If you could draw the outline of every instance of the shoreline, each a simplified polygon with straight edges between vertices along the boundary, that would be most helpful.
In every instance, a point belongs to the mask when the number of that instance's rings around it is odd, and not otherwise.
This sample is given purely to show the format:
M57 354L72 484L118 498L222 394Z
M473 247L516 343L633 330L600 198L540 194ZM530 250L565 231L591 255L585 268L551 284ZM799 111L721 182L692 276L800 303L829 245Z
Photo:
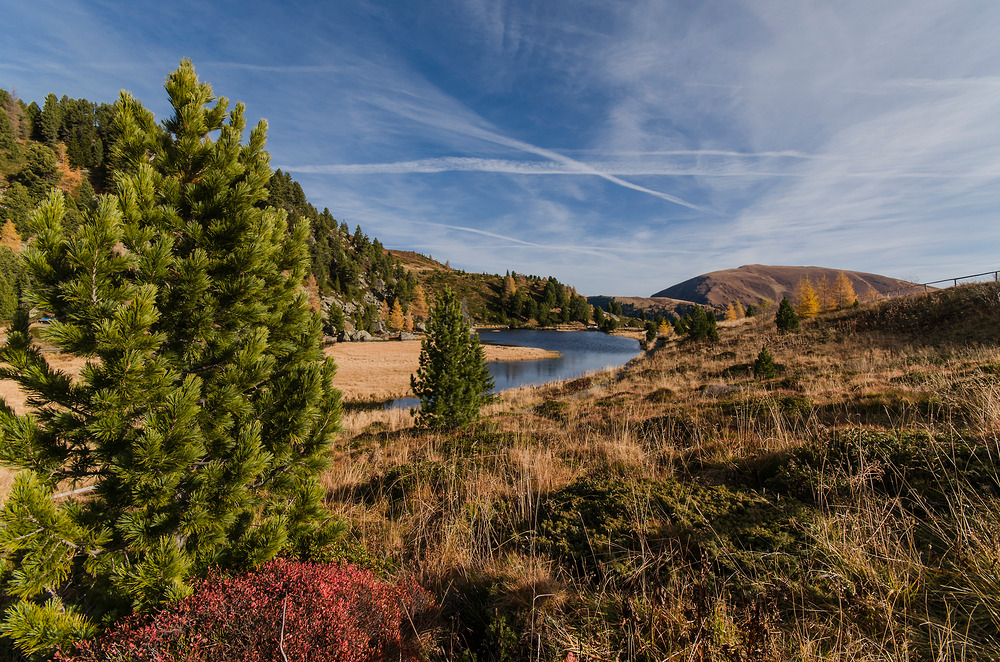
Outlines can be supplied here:
M339 343L324 347L324 355L334 358L337 365L337 372L334 378L334 386L340 390L344 401L380 401L413 396L409 377L419 369L420 340L382 341ZM525 361L558 358L562 355L558 352L537 348L506 345L493 345L482 343L486 361Z

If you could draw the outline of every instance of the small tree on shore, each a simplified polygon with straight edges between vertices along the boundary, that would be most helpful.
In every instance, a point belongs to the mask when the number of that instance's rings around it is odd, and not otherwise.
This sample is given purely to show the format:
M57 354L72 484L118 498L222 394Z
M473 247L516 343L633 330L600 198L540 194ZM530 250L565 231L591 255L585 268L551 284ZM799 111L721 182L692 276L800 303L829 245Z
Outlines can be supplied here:
M494 384L486 364L481 343L464 318L459 301L453 291L446 287L432 309L425 338L422 342L419 371L411 377L411 387L422 404L417 415L417 424L424 427L445 428L465 426L478 418L480 407L488 401Z

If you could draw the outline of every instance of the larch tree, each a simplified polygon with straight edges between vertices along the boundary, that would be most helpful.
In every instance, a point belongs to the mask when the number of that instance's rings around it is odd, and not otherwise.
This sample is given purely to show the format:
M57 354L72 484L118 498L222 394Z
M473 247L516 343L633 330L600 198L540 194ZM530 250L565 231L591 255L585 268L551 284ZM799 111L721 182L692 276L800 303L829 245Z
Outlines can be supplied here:
M812 283L808 277L803 277L799 282L796 288L795 299L795 310L799 317L815 317L820 311L820 302L816 291Z
M411 387L421 403L416 422L423 427L448 428L464 426L478 418L480 407L488 401L494 384L487 367L479 339L465 320L460 303L454 293L446 286L431 312L426 338L422 342L418 372L411 376Z
M0 245L8 248L16 254L20 253L22 249L22 242L21 237L11 219L7 219L0 231Z
M828 312L837 309L837 299L834 284L830 281L828 277L824 276L817 281L815 288L819 304L819 310L822 312Z
M852 282L845 272L840 271L837 276L834 282L834 290L838 308L846 308L854 305L857 300L857 296L855 293Z
M413 296L410 305L410 313L415 320L422 321L426 319L429 313L428 305L423 287L418 284L413 288Z
M301 284L309 266L304 223L288 226L284 213L264 206L270 171L265 122L258 123L244 144L244 106L215 98L210 85L199 81L190 62L184 61L165 81L173 115L160 126L139 102L123 91L115 105L114 195L102 196L84 223L69 233L63 223L67 212L61 192L53 191L32 217L35 237L23 254L31 279L27 303L50 312L56 320L30 332L27 314L17 317L0 352L0 376L17 381L33 411L21 414L0 403L0 462L19 471L0 515L0 556L8 604L0 629L22 652L36 652L95 632L97 625L133 610L147 610L189 594L191 579L213 566L237 570L257 566L281 553L306 554L331 540L342 528L323 507L318 474L326 465L339 417L339 397L332 384L335 366L322 356L320 316L311 310ZM34 336L44 344L87 361L77 379L50 365Z
M394 302L388 317L388 326L390 330L397 331L404 329L404 314L398 299L397 298Z

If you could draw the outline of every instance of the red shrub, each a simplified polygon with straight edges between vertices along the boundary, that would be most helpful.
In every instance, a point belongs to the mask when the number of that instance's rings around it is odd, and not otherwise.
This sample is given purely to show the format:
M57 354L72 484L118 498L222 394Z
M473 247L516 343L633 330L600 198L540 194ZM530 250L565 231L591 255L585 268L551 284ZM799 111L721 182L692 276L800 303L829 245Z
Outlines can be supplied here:
M211 576L199 585L190 597L156 615L132 615L96 639L77 642L71 652L58 652L55 659L74 662L117 660L160 662L175 661L282 662L281 647L288 661L374 662L378 660L415 660L413 616L427 613L433 603L428 593L412 582L390 584L353 565L314 564L276 560L253 572L233 577Z

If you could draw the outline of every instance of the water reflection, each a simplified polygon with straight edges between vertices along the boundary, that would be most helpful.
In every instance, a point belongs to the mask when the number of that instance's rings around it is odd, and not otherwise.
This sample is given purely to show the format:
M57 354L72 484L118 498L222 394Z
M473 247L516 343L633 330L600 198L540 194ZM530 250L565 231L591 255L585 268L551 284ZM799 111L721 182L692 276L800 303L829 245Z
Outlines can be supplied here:
M638 355L640 348L637 340L587 331L519 330L486 330L478 332L484 344L536 347L559 352L560 358L525 361L492 361L488 366L495 383L495 392L523 386L576 378L592 372L619 367ZM401 398L387 404L387 408L408 408L417 406L419 402L413 398Z

